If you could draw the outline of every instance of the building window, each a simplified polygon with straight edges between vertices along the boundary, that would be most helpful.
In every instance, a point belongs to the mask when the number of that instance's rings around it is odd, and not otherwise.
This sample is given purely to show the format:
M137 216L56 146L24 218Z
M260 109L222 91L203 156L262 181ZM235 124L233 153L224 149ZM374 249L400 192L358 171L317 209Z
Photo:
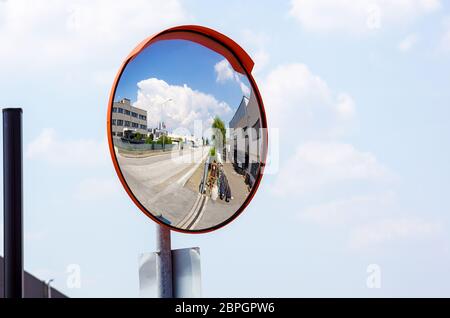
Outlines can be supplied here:
M253 128L252 135L253 133L252 139L254 140L258 140L260 137L260 120L258 119L255 124L254 124L252 128Z
M116 123L117 126L123 126L123 120L117 120Z
M134 112L131 113L132 117L133 117L137 118L138 116L138 114Z
M139 127L137 123L132 122L132 127L134 128L138 128Z
M244 165L244 169L247 169L249 167L250 155L249 144L249 136L247 135L245 135L245 152Z
M112 111L113 113L117 113L117 107L113 107Z
M116 119L112 119L112 125L116 125Z
M130 127L130 121L125 121L124 124L125 127Z
M119 107L118 109L118 113L123 113L124 111L124 109Z
M141 129L142 129L146 130L147 128L147 126L146 125L142 125L141 123L140 128Z
M130 115L130 111L128 110L123 110L125 111L125 115Z
M146 116L144 115L139 114L139 119L142 120L146 120Z

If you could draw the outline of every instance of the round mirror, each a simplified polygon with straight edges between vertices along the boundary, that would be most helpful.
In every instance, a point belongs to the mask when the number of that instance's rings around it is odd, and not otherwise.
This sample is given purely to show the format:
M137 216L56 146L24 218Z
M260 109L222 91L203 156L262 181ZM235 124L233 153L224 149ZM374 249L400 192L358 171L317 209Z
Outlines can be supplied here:
M221 34L203 27L187 26L167 30L142 42L125 61L117 76L112 89L108 111L108 137L111 154L118 175L127 192L139 208L150 218L175 230L185 232L204 232L216 229L228 223L239 215L252 198L261 180L267 149L267 125L261 98L251 73L253 63L246 53L234 42Z

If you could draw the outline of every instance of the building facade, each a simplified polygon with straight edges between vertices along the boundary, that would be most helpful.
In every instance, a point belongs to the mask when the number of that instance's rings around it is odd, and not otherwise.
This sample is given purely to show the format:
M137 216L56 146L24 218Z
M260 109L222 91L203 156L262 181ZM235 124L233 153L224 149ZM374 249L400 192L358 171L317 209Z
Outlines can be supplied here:
M149 135L153 135L153 140L158 140L161 136L165 135L166 136L168 135L168 131L167 130L164 122L159 122L156 128L149 128L148 131Z
M147 111L136 107L132 106L129 99L125 98L121 100L113 103L112 116L112 132L113 136L122 137L124 130L132 130L140 133L143 135L148 135L147 126Z
M229 123L230 131L230 135L228 143L230 145L228 157L233 163L236 170L246 176L248 184L252 187L259 172L261 157L261 144L262 140L260 112L258 103L255 95L252 90L249 98L244 96L232 119Z

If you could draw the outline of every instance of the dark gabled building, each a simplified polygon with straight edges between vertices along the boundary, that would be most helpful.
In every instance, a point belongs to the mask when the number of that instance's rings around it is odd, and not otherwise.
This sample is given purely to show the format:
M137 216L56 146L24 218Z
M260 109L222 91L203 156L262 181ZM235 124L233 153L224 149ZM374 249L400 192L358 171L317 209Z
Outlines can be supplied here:
M242 174L246 176L247 181L250 186L253 186L259 171L261 156L260 152L262 151L261 146L261 123L259 106L254 92L252 91L249 98L244 95L233 117L229 123L229 127L231 128L229 144L230 144L230 157L233 162L235 169Z
M37 278L24 270L24 298L49 298L49 288L47 284L43 281ZM0 298L4 298L4 259L0 255ZM51 298L66 298L68 297L56 289L50 286L50 294Z

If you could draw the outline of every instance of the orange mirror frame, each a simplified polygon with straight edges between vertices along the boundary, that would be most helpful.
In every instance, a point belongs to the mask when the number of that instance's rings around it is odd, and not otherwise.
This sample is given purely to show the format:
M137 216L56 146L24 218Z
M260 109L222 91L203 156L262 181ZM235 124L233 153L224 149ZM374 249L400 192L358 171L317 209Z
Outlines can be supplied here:
M267 156L268 138L267 127L267 121L262 99L255 81L251 73L254 63L250 56L235 42L226 36L214 30L202 26L192 25L185 25L171 28L151 36L147 38L135 47L122 64L115 78L110 94L107 112L107 136L110 153L114 166L116 172L124 188L132 200L139 208L143 213L160 225L165 226L175 231L183 233L205 233L213 231L226 225L239 216L252 199L259 186L263 173ZM163 222L147 211L136 198L127 184L121 171L116 158L112 136L111 120L112 114L112 107L117 86L121 76L128 63L147 47L153 43L162 40L168 40L171 39L183 39L198 43L222 55L228 60L235 71L247 76L256 95L260 110L262 127L265 130L263 136L263 143L265 146L261 158L260 172L249 195L241 207L230 218L215 226L204 230L193 230L187 231L174 227Z

